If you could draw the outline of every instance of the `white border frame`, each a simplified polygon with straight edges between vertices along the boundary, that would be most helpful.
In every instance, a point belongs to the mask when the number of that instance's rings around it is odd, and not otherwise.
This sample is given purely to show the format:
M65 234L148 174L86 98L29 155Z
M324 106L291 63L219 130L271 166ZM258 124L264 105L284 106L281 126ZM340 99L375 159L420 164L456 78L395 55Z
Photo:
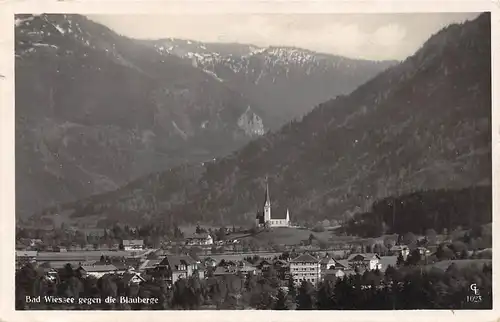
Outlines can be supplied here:
M161 321L170 320L212 320L216 322L229 321L302 321L306 320L327 321L335 320L356 321L441 321L447 319L459 321L499 321L499 296L495 296L499 290L496 284L497 275L493 269L493 310L469 311L435 311L431 310L411 311L270 311L14 311L14 257L15 207L14 190L15 183L14 158L15 154L14 133L14 13L39 13L126 14L183 14L236 13L335 13L448 12L491 12L492 38L492 84L493 106L498 107L499 82L500 20L500 2L479 0L471 1L432 1L427 0L413 1L394 0L382 1L321 1L305 0L293 1L289 0L247 1L232 0L222 1L185 0L161 1L82 0L52 1L32 0L0 1L0 75L5 76L0 78L0 148L2 152L0 158L0 193L1 225L5 230L0 235L1 246L0 275L0 321L86 321L108 321L118 318L130 321L141 321L145 319ZM493 218L499 209L497 182L499 135L499 119L497 109L492 108L493 180ZM497 254L499 239L494 236L496 231L500 231L498 223L493 220L493 253ZM493 267L498 267L497 255L493 255Z

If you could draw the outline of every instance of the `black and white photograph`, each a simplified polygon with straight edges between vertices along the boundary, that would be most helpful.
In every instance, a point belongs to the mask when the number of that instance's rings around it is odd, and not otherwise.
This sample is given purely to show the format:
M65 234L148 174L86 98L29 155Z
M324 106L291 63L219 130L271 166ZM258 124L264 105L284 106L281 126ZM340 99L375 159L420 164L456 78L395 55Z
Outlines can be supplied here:
M442 12L212 13L203 14L26 12L14 14L14 43L15 205L15 288L11 289L15 310L167 310L345 310L349 311L438 310L493 310L492 255L493 250L492 55L492 12L459 12L442 8Z

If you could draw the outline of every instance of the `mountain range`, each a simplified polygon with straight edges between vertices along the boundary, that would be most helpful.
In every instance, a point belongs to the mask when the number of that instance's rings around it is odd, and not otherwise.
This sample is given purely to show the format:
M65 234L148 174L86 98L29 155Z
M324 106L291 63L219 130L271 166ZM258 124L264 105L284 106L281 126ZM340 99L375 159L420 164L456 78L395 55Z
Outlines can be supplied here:
M80 15L43 14L39 15L16 15L15 39L16 107L16 213L22 217L49 206L76 200L115 189L149 173L165 170L186 163L202 163L229 154L270 129L277 129L281 124L305 113L321 100L348 93L367 80L394 63L354 60L297 49L279 48L262 50L246 45L196 43L197 52L193 50L191 41L173 40L138 40L125 37ZM282 60L287 56L303 57L299 64L287 66ZM175 50L165 47L171 43ZM275 85L270 85L271 77Z
M172 54L191 62L194 67L200 68L221 82L242 93L264 109L272 120L271 125L272 129L276 129L294 118L301 117L309 112L317 105L333 98L337 95L348 93L383 70L397 63L396 61L370 61L350 59L345 57L318 53L298 48L273 46L264 48L250 45L201 43L196 41L173 39L144 42L156 49L161 54ZM362 78L363 73L368 78Z
M278 217L289 207L292 221L300 222L321 220L327 218L347 219L355 213L368 211L375 201L390 196L435 189L461 189L465 187L490 185L492 180L491 147L491 36L490 15L484 12L475 20L448 26L431 37L413 56L379 74L348 95L342 95L318 105L300 120L293 120L276 131L270 131L240 149L212 162L187 164L164 171L151 174L111 192L46 209L38 218L56 213L74 221L115 222L143 222L147 220L172 220L183 222L251 223L262 205L266 178L269 183L273 212Z

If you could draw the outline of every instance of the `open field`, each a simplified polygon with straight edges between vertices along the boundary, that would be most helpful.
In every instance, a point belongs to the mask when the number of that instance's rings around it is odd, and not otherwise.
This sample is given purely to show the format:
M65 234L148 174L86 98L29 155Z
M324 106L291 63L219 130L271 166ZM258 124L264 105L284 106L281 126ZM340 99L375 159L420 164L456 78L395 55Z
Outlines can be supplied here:
M332 235L332 233L328 231L322 232L313 232L307 229L303 229L283 227L278 227L270 229L269 231L263 231L254 236L250 236L242 238L242 240L249 240L253 239L260 244L266 244L271 243L281 245L300 245L301 241L309 240L308 239L311 233L317 239L326 242L329 240Z
M139 251L86 251L64 252L38 252L37 257L37 261L67 261L90 260L100 260L101 255L113 257L126 257L126 258L143 256L152 250L141 250Z
M479 266L479 267L485 264L491 264L493 260L489 259L464 259L462 260L447 260L441 261L428 265L427 264L427 268L437 268L442 270L446 270L451 264L455 264L460 269L473 266Z

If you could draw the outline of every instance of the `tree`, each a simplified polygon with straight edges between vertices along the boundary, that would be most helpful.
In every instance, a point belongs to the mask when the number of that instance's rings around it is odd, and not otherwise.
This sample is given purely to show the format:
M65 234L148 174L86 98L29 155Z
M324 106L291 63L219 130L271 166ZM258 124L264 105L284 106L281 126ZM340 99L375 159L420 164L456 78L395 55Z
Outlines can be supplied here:
M467 259L468 257L468 252L464 249L463 249L460 254L460 259Z
M322 222L318 222L312 229L313 232L324 232L325 230L325 229Z
M26 303L25 296L35 296L39 295L36 289L36 284L39 279L40 281L40 275L29 262L28 264L24 265L20 270L16 272L15 279L16 306L16 309L23 309L28 308L28 304Z
M282 289L284 288L279 288L275 305L274 309L277 310L287 310L289 309L287 301L288 296L286 292Z
M226 232L224 227L221 227L217 232L217 240L224 241L226 238Z
M309 236L308 241L310 246L312 243L312 242L315 238L315 236L311 233Z
M420 263L421 257L420 253L418 249L414 249L409 255L406 261L406 265L411 266L417 265Z
M411 232L407 232L403 237L403 243L409 246L413 246L416 245L417 239L415 235Z
M425 235L429 245L435 245L437 241L437 234L435 230L431 228L426 230Z
M294 280L293 281L293 277L290 277L288 281L288 294L291 298L295 299L297 295L297 292Z
M450 246L453 251L457 254L463 253L461 252L463 251L467 251L467 245L464 243L460 241L454 241L451 246Z
M385 248L389 250L396 244L394 240L389 238L385 238L387 239L384 239L384 244Z
M333 281L329 280L325 280L319 285L317 297L317 308L321 310L330 310L335 308L334 297L334 290L335 286Z
M397 265L398 267L403 265L405 262L405 260L402 254L403 253L399 253L398 257L397 258Z
M451 259L455 259L456 256L455 256L453 251L447 247L441 244L440 244L437 249L436 252L436 256L438 260L444 260Z
M314 288L312 284L306 281L302 281L302 283L300 287L299 288L297 297L296 302L297 300L297 309L300 310L312 310L314 307L315 300L314 295Z

